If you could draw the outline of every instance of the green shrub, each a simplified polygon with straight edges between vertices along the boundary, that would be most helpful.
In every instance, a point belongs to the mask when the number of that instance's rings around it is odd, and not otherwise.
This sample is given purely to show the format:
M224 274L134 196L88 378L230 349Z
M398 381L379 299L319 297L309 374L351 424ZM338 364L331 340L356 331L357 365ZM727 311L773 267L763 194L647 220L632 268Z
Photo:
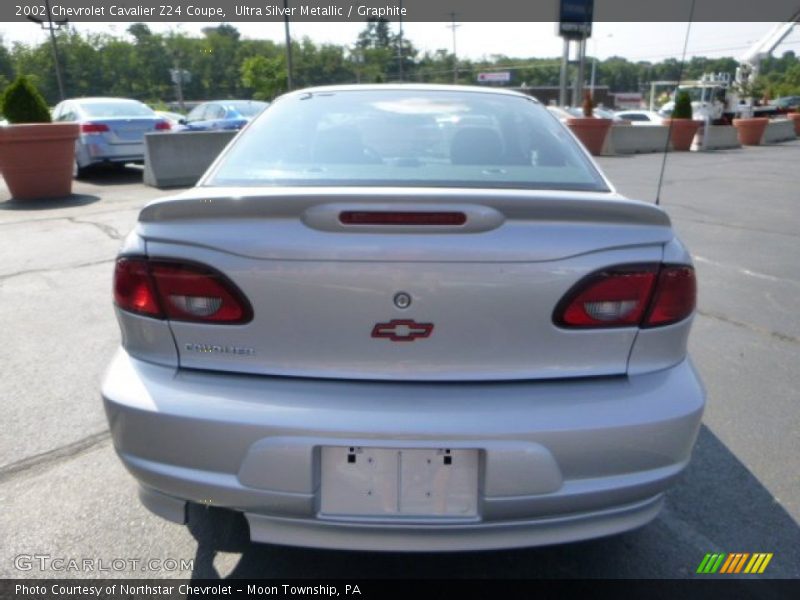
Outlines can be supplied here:
M7 87L2 96L0 110L10 124L39 123L51 123L51 115L47 103L28 77L22 75Z
M672 114L672 119L692 119L693 111L689 94L685 90L678 93L676 98L674 108Z

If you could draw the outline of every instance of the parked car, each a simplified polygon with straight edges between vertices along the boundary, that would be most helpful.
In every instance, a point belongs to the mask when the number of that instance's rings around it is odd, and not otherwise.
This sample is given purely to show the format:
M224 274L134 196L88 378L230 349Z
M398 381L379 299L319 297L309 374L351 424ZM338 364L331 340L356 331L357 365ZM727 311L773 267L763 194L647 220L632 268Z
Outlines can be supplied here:
M635 125L660 125L663 121L663 117L658 114L657 112L648 110L622 110L615 113L618 118L628 121Z
M80 134L76 144L74 173L76 177L83 177L91 167L102 164L110 164L121 166L127 163L142 163L144 159L144 136L147 132L170 130L170 125L168 121L160 117L146 105L136 100L119 98L90 97L66 100L58 104L52 112L53 121L77 121L80 125Z
M374 85L310 88L281 96L231 143L194 189L147 204L116 260L113 290L122 341L101 390L117 454L140 484L140 499L155 514L184 523L190 502L245 513L253 541L330 548L427 551L532 546L603 536L641 526L657 516L666 492L687 465L700 425L705 395L686 346L695 308L695 277L690 256L659 206L622 197L566 128L532 97L505 90L433 85Z
M174 112L157 110L154 112L161 118L169 122L171 131L179 131L186 127L182 124L186 117L182 114Z
M581 118L584 116L582 107L569 107L547 106L547 109L561 121L565 121L570 118ZM611 111L602 107L594 107L593 112L594 116L598 118L604 118L613 120L617 124L622 124L623 120L618 117Z
M246 100L223 100L203 103L192 109L183 122L185 130L192 131L219 130L239 130L269 105L265 102Z
M775 106L781 109L795 109L800 108L800 96L786 96L784 97L777 98L769 102L770 105Z
M570 118L578 118L583 117L583 113L580 108L552 106L546 106L547 110L549 111L561 121L564 122Z

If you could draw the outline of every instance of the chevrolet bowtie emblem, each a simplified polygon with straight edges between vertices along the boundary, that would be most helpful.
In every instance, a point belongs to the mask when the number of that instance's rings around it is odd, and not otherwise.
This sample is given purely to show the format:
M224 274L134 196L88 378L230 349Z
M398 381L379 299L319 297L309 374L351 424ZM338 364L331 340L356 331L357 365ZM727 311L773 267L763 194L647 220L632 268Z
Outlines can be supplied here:
M395 342L408 342L420 338L428 338L431 334L434 328L433 323L418 323L413 320L392 320L387 323L377 323L373 328L371 336L374 338L385 338Z

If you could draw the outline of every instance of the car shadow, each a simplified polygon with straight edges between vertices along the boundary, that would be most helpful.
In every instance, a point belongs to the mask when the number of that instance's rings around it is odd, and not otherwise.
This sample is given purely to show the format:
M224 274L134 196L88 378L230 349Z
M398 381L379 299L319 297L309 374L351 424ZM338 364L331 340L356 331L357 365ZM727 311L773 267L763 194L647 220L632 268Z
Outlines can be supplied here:
M487 578L510 579L547 578L694 578L696 569L707 552L772 552L774 556L764 577L800 577L800 527L771 494L707 427L702 426L692 462L679 483L668 495L665 509L653 523L632 532L585 542L531 549L450 553L381 553L320 550L250 543L246 521L242 515L203 507L191 507L188 527L198 543L192 579L251 578L291 579L296 578L340 579L401 578ZM242 554L230 573L221 575L214 563L219 552Z
M0 203L0 210L26 211L49 210L54 209L85 206L101 200L99 196L88 194L72 194L66 197L26 200L10 199Z
M85 176L81 177L78 181L94 185L106 186L142 183L144 170L142 166L134 165L126 165L122 167L111 165L100 165L90 169Z

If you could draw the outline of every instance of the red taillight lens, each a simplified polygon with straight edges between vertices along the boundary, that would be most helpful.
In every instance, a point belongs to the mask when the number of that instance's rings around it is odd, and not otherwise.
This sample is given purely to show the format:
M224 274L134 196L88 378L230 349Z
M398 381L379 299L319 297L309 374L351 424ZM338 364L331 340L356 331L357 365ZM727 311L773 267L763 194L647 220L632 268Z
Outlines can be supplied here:
M109 130L108 126L102 123L82 123L80 126L81 133L97 133L108 132Z
M157 295L152 278L151 278L146 260L133 258L122 258L117 260L114 276L114 301L122 309L133 312L161 318L163 317L158 301Z
M340 223L348 225L421 225L460 226L466 222L466 215L461 212L428 212L424 211L414 212L404 211L400 212L386 211L344 211L339 214Z
M115 300L119 308L156 317L182 321L235 324L249 321L253 317L250 305L240 291L229 281L220 274L204 266L173 261L148 261L144 259L123 259L118 260L115 275Z
M691 267L682 266L638 265L608 269L592 274L574 287L559 304L554 314L554 322L559 326L571 328L599 328L632 326L651 327L661 326L677 322L689 316L694 311L696 291L694 271Z
M693 312L696 302L696 281L694 269L684 266L666 266L660 271L655 293L643 327L663 326L683 320Z
M155 129L158 130L162 131L167 130L171 130L171 124L167 121L158 121L155 125Z
M634 326L639 324L646 309L656 277L656 268L645 267L626 270L610 270L597 273L584 280L568 294L557 313L556 322L562 326L573 327L603 327Z

